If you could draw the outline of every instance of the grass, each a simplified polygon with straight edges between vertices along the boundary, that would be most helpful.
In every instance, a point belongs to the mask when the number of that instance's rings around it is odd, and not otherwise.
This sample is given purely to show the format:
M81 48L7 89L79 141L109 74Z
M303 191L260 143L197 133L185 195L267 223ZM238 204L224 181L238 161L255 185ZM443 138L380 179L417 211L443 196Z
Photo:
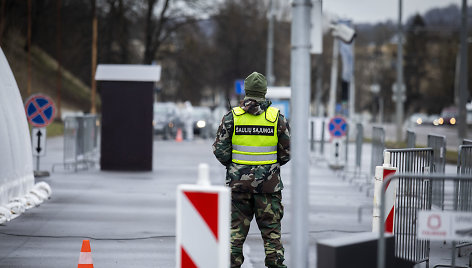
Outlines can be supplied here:
M48 95L57 103L57 68L58 64L55 59L39 48L33 45L31 51L32 59L31 94L41 93ZM28 62L27 52L23 49L25 41L21 34L12 31L2 48L7 58L18 85L23 100L28 99L27 88L28 74L27 70ZM90 99L91 91L89 87L66 69L62 69L61 104L61 111L65 109L69 110L87 112L90 110ZM97 94L97 107L101 104Z
M46 127L46 131L47 135L48 138L52 137L61 136L64 134L64 123L60 121L53 121L51 124ZM30 132L31 134L32 125L28 124L29 126Z

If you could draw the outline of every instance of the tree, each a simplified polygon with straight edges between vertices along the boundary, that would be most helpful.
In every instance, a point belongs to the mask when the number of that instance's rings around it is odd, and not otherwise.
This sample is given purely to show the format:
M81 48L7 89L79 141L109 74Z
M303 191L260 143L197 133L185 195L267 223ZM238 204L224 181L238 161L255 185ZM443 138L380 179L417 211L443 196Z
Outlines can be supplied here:
M407 27L404 61L404 71L406 90L406 99L405 107L407 111L414 112L420 110L422 104L421 83L424 78L425 80L428 55L427 46L428 40L428 36L425 29L426 25L422 17L418 14L414 16L411 25Z

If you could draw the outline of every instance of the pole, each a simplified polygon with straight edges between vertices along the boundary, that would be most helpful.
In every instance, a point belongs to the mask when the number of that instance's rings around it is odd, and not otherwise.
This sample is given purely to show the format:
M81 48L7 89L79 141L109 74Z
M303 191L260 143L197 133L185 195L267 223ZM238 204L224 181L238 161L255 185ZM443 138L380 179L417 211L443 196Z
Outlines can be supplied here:
M399 0L398 19L398 30L397 59L397 79L396 95L397 99L396 104L396 128L397 132L396 135L398 143L402 141L402 135L403 113L403 101L402 97L403 93L402 91L403 79L403 40L402 17L402 0Z
M339 42L337 38L333 36L333 55L332 64L331 75L330 92L328 110L328 117L331 118L335 115L336 92L337 84L337 80L339 49Z
M323 78L323 54L321 54L317 56L317 72L316 85L315 104L315 115L318 116L323 116L325 115L321 113L320 105L321 107L322 88Z
M92 17L93 15L92 22L92 62L91 71L92 69L91 76L91 114L96 114L96 82L95 77L97 61L97 26L96 5L96 1L94 0L92 2Z
M57 38L56 42L57 52L57 83L56 81L57 87L57 96L56 100L57 106L57 118L61 119L61 98L62 76L61 55L61 49L62 45L61 40L61 4L62 6L61 0L57 0L57 14L56 29L57 33L56 38Z
M308 133L306 129L308 121L309 110L311 77L310 64L310 43L309 39L310 25L310 11L311 5L310 0L293 0L292 5L291 46L291 84L292 90L291 107L293 115L292 120L292 137L291 141L292 155L292 167L291 171L292 185L292 211L293 211L291 248L292 254L290 267L295 268L304 268L308 267L308 251L309 247L308 238L308 186L309 166L308 157L309 153L308 148Z
M459 94L460 96L459 101L458 132L458 136L461 141L466 137L467 128L466 130L466 101L468 98L468 49L468 44L467 37L468 33L467 24L467 0L462 0L462 17L461 36L460 59L460 90Z
M351 80L349 84L349 119L351 119L351 120L350 124L354 118L355 112L355 77L354 73L355 67L355 41L353 41L351 45L352 53L352 58L353 64L352 68Z
M268 85L269 87L274 85L275 79L275 77L273 73L273 64L274 42L274 22L275 18L274 5L273 0L269 0L269 15L268 32L267 47L266 68L266 73Z
M31 0L28 0L28 20L27 39L28 55L28 59L27 70L28 74L27 85L27 96L30 96L32 92L31 89L32 70L31 69L31 26L32 28L31 21L31 14L32 4Z
M40 169L40 156L37 156L36 159L37 160L36 165L36 171L39 171Z

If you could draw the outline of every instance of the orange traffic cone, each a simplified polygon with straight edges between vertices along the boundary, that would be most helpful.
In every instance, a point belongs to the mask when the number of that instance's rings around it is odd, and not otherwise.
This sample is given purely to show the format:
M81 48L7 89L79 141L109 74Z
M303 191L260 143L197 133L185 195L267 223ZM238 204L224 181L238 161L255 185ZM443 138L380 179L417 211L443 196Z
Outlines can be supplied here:
M92 257L91 249L89 240L83 240L83 242L79 258L78 264L78 268L93 268L93 264Z
M176 137L175 141L177 142L181 142L183 141L183 137L182 130L181 128L178 128Z

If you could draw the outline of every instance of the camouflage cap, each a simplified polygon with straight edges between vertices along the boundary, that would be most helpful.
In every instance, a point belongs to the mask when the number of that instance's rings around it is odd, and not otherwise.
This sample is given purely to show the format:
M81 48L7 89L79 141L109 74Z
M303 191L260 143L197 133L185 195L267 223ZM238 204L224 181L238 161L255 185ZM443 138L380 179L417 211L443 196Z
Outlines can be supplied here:
M264 101L267 90L267 81L264 75L261 74L257 72L254 72L251 74L245 79L244 83L244 87L246 96L245 99L253 99L259 102L260 101Z

